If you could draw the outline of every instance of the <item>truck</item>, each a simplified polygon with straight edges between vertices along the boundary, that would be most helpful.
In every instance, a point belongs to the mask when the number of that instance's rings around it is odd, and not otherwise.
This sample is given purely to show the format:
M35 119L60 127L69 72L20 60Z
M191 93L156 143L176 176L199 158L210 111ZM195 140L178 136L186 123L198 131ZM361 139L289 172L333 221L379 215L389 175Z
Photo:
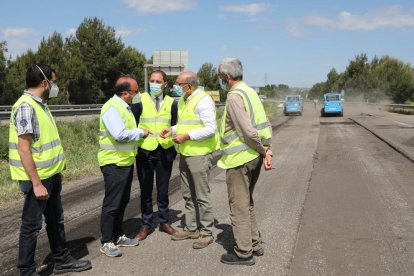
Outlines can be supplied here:
M325 93L324 96L324 101L323 106L321 110L321 115L322 117L332 115L341 116L342 118L343 114L343 101L342 96L343 94L339 92L333 92L329 93Z
M284 112L285 116L287 116L291 114L295 114L302 115L303 109L303 100L302 96L298 95L288 95L285 97L284 108Z

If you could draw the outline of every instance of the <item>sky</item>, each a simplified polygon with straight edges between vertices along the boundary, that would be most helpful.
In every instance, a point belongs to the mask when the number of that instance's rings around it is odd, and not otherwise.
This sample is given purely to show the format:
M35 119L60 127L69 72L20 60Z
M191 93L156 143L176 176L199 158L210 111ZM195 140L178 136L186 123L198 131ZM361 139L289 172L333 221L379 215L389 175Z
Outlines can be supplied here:
M244 81L253 86L262 86L266 84L286 84L292 87L309 88L317 82L326 81L326 75L333 68L342 73L350 62L357 55L364 53L370 58L388 55L410 64L414 64L414 1L362 0L333 1L329 0L276 1L216 0L81 0L60 1L42 0L37 1L23 0L0 0L0 41L7 41L8 53L14 58L30 49L36 51L43 37L47 37L55 31L66 37L74 34L77 28L86 17L96 17L103 20L105 25L113 27L126 46L132 46L149 58L158 50L188 50L189 60L188 69L197 72L203 63L209 62L216 66L224 57L235 57L241 59L244 69Z

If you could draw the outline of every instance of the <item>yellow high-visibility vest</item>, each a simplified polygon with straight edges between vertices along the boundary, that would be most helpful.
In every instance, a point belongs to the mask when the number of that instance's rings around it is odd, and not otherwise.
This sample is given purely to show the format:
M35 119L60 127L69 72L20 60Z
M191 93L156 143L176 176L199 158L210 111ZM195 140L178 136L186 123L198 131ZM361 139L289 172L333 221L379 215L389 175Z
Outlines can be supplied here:
M236 130L232 130L224 134L227 111L227 106L226 104L222 119L219 134L220 132L220 147L222 155L217 164L219 168L227 169L240 166L256 158L260 155L257 151L249 147L237 134ZM266 146L271 144L272 140L272 136L264 108L255 90L254 90L248 86L244 82L240 82L235 88L229 92L229 94L234 93L241 96L243 100L245 108L253 126L258 132L259 137L261 138L262 144Z
M124 105L119 101L113 98L111 98L104 104L101 110L100 121L99 143L99 147L98 156L99 166L104 166L109 164L113 164L119 166L129 166L133 164L135 160L136 155L138 146L137 141L123 142L119 142L114 139L110 134L102 120L102 115L111 107L115 108L121 117L125 124L125 129L128 130L136 128L136 122L134 117L131 111Z
M66 163L61 142L55 122L48 107L44 110L42 106L31 97L28 95L22 95L13 106L10 120L9 137L9 161L12 180L31 180L24 168L18 153L18 134L14 122L14 115L17 109L22 103L26 103L32 106L36 115L39 124L40 136L37 141L32 141L31 148L32 155L38 175L41 180L49 178L65 169ZM50 116L46 113L48 112Z
M203 91L201 91L195 95L185 104L182 96L178 105L178 119L176 133L179 134L183 134L193 130L201 129L205 127L203 123L195 114L195 109L200 100L205 97L209 97L210 96ZM188 140L176 146L177 150L181 155L190 156L194 156L205 155L209 153L213 152L218 149L219 145L218 137L219 138L217 131L214 136L200 141Z
M172 147L173 145L172 137L164 138L160 137L159 134L163 129L171 127L171 108L174 102L172 98L166 95L163 103L158 112L157 111L149 94L145 92L141 94L141 100L143 108L142 113L140 117L138 128L146 129L152 132L147 138L143 139L138 142L138 146L144 149L151 151L156 149L160 145L165 149Z

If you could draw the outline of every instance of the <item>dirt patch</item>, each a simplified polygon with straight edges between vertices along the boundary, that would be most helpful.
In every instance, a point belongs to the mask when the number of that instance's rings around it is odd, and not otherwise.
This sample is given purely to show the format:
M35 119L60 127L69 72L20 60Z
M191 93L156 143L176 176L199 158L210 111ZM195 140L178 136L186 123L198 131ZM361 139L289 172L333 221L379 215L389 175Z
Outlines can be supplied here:
M413 137L409 139L405 142L403 143L408 146L414 147L414 135Z

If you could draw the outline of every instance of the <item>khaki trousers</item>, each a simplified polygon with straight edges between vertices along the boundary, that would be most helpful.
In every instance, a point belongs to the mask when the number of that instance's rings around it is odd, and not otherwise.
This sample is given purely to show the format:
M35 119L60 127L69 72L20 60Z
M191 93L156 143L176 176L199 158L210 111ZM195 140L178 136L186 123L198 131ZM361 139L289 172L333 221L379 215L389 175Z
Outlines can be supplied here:
M230 209L230 216L235 242L236 244L234 248L235 254L241 258L247 258L252 255L252 251L260 249L261 245L261 239L256 220L255 214L253 197L252 197L255 185L259 177L263 160L261 156L260 156L255 159L241 166L235 168L227 169L226 174L226 180L228 192L228 197Z
M189 231L194 231L199 229L201 234L206 235L212 235L212 233L214 218L212 211L211 199L209 183L210 177L210 170L212 167L212 154L200 156L187 156L181 155L179 164L181 180L181 186L183 197L185 201L185 207L186 211L185 220L185 225L184 230Z

